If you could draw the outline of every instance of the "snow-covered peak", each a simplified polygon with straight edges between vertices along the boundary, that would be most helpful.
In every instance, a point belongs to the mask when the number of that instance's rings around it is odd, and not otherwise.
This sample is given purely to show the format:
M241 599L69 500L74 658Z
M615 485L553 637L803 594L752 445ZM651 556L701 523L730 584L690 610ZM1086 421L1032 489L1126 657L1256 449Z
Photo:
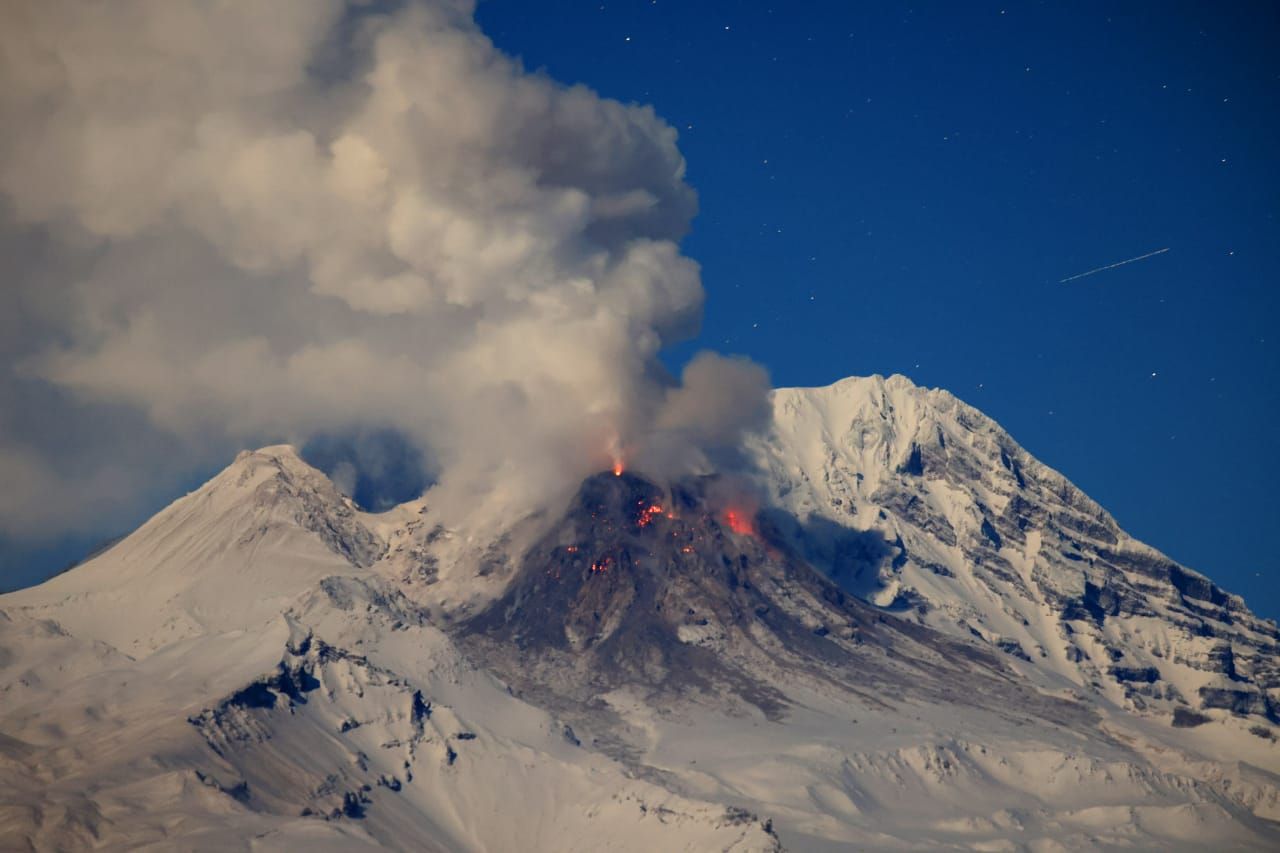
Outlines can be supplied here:
M211 631L241 629L278 616L283 603L325 575L362 571L381 557L386 545L364 526L352 502L340 493L323 473L304 462L293 447L280 445L241 453L232 464L197 489L171 504L122 541L93 559L37 587L6 596L3 603L33 612L57 611L59 622L74 634L83 631L135 657L176 641Z
M772 470L772 479L786 486L806 474L821 471L823 483L840 485L849 478L855 479L860 493L869 494L885 483L898 481L903 475L947 481L1000 512L1031 477L1069 506L1119 536L1122 532L1108 513L1055 470L1032 457L996 421L943 389L919 387L902 374L888 376L850 377L825 387L776 389L773 393L774 417L772 432L756 449L763 451L765 445L785 452L761 452L775 463L785 458L791 467ZM835 499L846 512L857 504L851 493L817 497L819 501Z
M288 444L279 444L252 450L242 450L228 466L192 493L196 494L217 492L229 496L238 491L252 490L266 481L288 479L317 492L337 492L332 483L325 474L304 461L295 447Z
M1107 512L1057 472L1035 459L990 418L944 391L917 387L905 377L848 378L825 388L778 389L774 394L773 430L753 447L771 501L796 545L847 589L937 629L986 643L1007 653L1016 665L1088 688L1125 707L1170 715L1179 708L1197 713L1241 712L1275 718L1279 715L1276 625L1251 614L1240 599L1127 535Z

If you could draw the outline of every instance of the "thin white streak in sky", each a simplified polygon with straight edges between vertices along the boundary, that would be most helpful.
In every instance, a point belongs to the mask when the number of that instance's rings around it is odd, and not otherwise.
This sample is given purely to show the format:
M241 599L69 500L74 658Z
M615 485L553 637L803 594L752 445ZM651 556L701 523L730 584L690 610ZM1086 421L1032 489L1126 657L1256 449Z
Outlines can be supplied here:
M1062 279L1059 283L1065 283L1094 274L1138 261L1168 252L1170 249L1166 247L1149 253L1094 269Z

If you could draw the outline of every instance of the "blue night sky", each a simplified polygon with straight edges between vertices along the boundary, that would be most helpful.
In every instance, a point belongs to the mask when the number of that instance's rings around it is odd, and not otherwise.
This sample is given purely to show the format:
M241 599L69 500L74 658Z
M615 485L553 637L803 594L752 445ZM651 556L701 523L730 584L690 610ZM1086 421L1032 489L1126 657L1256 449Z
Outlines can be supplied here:
M994 417L1031 453L1060 470L1113 513L1124 528L1242 595L1263 615L1280 616L1280 579L1273 541L1280 526L1272 492L1280 470L1271 432L1280 403L1276 284L1280 281L1280 168L1276 156L1280 122L1280 8L1273 4L920 3L898 4L486 0L477 17L498 46L563 81L580 81L608 96L652 104L675 128L702 206L685 250L702 264L709 303L701 337L670 355L673 367L704 346L748 355L768 366L777 385L819 385L853 374L902 372L918 383L946 388ZM1167 253L1063 284L1060 279L1165 248Z

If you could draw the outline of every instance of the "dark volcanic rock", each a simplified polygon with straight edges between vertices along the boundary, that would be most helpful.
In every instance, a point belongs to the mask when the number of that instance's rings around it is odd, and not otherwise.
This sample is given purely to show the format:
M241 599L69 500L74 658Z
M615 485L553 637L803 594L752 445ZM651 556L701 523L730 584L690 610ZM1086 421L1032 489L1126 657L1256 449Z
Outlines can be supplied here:
M1118 681L1124 683L1145 683L1150 684L1160 680L1160 671L1155 667L1118 667L1111 667L1110 673Z
M730 500L710 498L728 490L713 477L662 488L638 476L604 474L587 479L561 519L524 556L511 585L501 599L454 631L460 641L513 686L551 705L599 706L598 696L624 685L713 701L746 701L773 717L783 714L787 700L772 684L795 678L815 679L853 693L879 684L929 696L935 701L966 702L976 686L1009 696L1010 706L1072 717L1076 707L1025 692L994 654L884 612L847 593L789 549L775 527L783 520L755 514Z
M503 639L527 654L590 658L591 666L582 668L584 676L602 687L630 682L678 689L726 680L762 708L774 713L782 706L781 694L734 671L715 650L732 635L746 637L760 627L816 660L831 659L838 651L814 630L831 624L848 635L876 633L876 623L868 608L850 603L843 593L808 569L772 559L762 538L746 529L755 523L747 510L725 506L716 511L691 487L666 491L637 476L603 474L587 479L564 520L525 556L523 568L506 596L466 626L469 633ZM810 621L775 605L780 590L811 599L815 613Z
M1173 711L1172 726L1179 728L1191 728L1211 722L1212 718L1208 716L1186 708L1178 707Z

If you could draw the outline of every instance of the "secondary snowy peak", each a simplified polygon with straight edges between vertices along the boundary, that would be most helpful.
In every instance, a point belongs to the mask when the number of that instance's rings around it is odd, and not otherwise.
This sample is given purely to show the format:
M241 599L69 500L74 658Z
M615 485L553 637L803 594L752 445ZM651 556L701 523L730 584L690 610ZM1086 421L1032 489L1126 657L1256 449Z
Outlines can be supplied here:
M927 625L1000 648L1026 672L1056 675L1132 709L1172 714L1180 724L1196 724L1227 712L1279 720L1280 636L1274 623L1254 616L1239 598L1124 533L1109 514L1057 472L1034 459L991 419L944 391L919 388L904 377L849 378L826 388L778 389L773 396L775 415L771 433L753 447L767 490L792 543L845 587L880 605L909 614Z
M181 515L185 517L216 517L225 532L237 533L239 541L249 541L278 529L296 527L312 533L330 550L356 567L364 568L373 564L385 550L385 545L363 525L352 501L340 493L327 476L304 461L291 445L279 445L240 453L234 463L187 498L189 504Z
M386 546L363 525L352 502L340 494L324 474L305 463L292 447L282 445L240 454L232 464L195 491L179 499L107 551L40 586L4 597L5 608L18 608L30 614L53 613L67 631L107 642L130 656L145 655L168 644L205 633L247 628L278 615L282 603L328 574L356 572L375 563Z

